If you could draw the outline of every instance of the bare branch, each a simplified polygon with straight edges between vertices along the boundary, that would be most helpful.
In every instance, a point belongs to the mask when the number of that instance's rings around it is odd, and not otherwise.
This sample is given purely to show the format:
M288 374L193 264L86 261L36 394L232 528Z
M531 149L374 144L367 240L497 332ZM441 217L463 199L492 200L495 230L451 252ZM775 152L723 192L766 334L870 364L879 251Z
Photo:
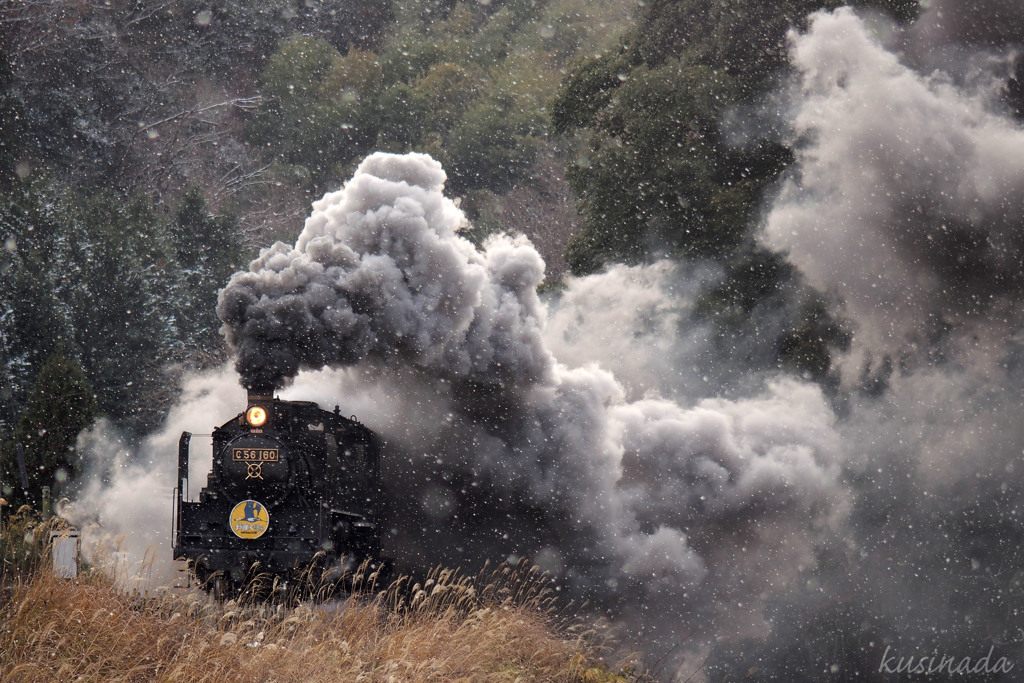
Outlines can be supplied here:
M141 8L138 13L131 16L128 19L125 23L126 26L130 26L150 18L156 14L175 5L170 1L165 2L161 2L150 8Z
M220 102L187 109L162 119L140 127L140 131L144 132L161 125L175 120L191 116L195 117L207 111L226 106L234 106L243 110L251 110L263 102L262 96L252 96L250 97L239 97L233 98Z

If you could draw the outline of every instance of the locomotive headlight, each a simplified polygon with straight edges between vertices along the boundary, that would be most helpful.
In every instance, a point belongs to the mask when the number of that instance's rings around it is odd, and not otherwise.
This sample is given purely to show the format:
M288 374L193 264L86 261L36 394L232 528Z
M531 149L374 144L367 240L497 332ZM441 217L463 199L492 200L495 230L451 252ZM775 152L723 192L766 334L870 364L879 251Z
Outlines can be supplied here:
M267 422L267 412L262 406L251 406L246 413L246 420L251 427L261 427Z

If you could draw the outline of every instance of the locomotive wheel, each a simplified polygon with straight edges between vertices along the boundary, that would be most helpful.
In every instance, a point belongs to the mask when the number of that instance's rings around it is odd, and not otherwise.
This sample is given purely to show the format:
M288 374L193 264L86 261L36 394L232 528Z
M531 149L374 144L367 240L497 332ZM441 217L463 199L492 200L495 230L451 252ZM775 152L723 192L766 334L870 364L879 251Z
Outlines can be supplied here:
M219 573L210 578L210 594L216 600L220 602L226 601L232 597L233 587L230 579Z

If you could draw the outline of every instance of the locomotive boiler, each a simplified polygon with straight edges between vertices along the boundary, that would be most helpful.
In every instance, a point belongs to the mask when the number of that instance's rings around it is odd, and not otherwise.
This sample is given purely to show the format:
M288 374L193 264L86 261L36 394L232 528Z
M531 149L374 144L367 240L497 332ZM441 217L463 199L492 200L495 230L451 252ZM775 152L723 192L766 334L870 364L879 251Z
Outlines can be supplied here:
M249 391L247 410L212 431L213 465L197 501L187 501L190 433L184 431L179 440L178 481L174 498L173 550L175 557L190 562L200 583L220 598L235 594L256 574L278 578L279 587L298 577L320 575L310 569L324 569L336 577L368 560L373 567L380 559L380 530L383 498L379 484L379 452L375 434L354 419L323 409L314 402L279 400L269 391Z

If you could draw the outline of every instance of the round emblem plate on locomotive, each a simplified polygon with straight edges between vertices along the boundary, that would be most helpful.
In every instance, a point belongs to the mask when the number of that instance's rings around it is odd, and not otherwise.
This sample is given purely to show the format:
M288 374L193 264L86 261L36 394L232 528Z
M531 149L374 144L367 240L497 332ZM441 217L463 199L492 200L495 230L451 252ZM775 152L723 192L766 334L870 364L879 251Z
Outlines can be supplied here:
M229 525L233 533L238 537L249 540L258 538L264 534L269 526L269 513L264 505L254 500L249 499L242 501L235 505L229 516Z

